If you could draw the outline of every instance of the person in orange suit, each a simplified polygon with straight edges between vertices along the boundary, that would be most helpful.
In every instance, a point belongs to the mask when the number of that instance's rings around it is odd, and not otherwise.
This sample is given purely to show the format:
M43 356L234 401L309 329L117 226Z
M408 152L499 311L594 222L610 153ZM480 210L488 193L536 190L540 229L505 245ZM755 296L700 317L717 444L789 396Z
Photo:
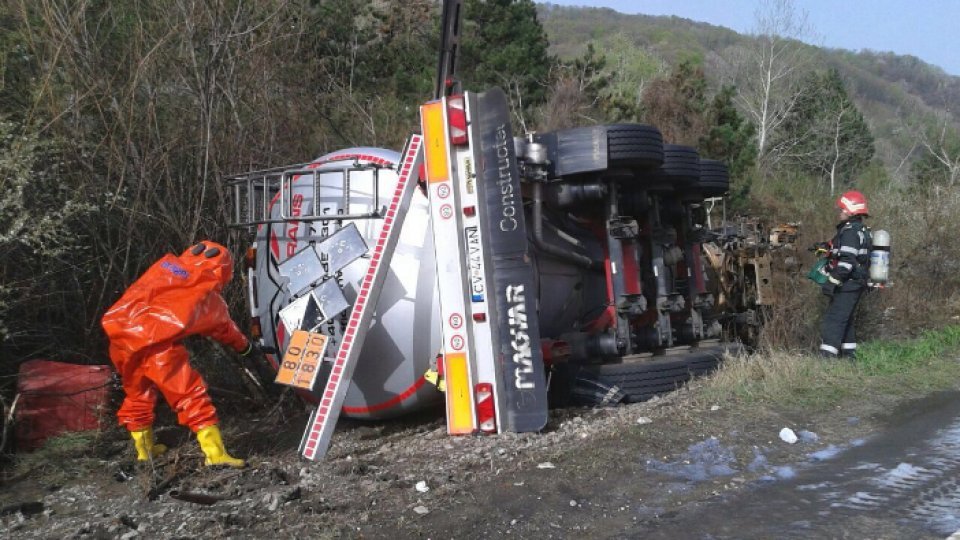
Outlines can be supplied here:
M221 292L233 275L233 258L225 247L212 241L203 241L187 249L179 257L168 253L154 264L132 284L103 317L102 326L110 341L109 355L120 377L126 396L118 412L119 423L127 428L133 438L139 462L150 460L166 451L165 445L155 443L152 428L157 397L160 393L177 414L179 423L190 428L196 435L207 465L245 466L244 461L230 456L225 449L218 426L219 420L203 379L189 364L189 355L181 340L189 336L198 335L210 337L244 355L250 354L253 346L230 317Z

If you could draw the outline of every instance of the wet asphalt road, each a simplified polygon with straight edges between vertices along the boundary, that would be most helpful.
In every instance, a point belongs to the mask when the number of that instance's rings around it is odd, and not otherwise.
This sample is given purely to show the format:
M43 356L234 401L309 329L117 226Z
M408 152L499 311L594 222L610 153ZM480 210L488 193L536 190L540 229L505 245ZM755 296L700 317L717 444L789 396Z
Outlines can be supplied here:
M852 442L844 448L831 448L810 455L808 461L794 466L769 468L770 476L747 491L710 500L684 512L682 520L648 521L616 537L629 538L693 538L716 539L790 538L946 538L960 528L960 392L945 392L907 404L893 413L885 430L870 439Z

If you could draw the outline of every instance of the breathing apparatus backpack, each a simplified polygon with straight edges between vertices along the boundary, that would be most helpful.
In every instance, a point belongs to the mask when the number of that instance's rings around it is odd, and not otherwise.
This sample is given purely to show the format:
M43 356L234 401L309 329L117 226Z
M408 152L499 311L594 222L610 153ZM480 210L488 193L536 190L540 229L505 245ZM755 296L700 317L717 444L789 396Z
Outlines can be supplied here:
M887 286L889 278L890 252L890 234L884 230L878 230L872 234L872 245L870 253L869 278L868 284L872 287L882 288Z

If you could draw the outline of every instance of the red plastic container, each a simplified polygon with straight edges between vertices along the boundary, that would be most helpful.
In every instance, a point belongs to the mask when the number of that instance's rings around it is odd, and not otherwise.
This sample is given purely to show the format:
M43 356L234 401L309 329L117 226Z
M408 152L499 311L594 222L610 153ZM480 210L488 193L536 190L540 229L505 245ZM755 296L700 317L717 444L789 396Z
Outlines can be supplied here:
M20 366L17 391L21 395L15 412L16 447L18 451L29 451L39 448L48 438L70 431L81 431L99 429L102 421L108 418L109 395L111 389L112 367L104 365L78 365L38 359L25 362Z

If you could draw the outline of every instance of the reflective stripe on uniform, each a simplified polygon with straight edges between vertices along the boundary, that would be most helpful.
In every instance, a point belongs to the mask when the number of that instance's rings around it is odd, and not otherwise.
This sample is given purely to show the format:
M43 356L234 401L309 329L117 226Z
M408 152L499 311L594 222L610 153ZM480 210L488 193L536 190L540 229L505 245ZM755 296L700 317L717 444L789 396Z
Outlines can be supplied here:
M849 253L855 255L857 255L859 251L858 249L850 246L841 246L838 250L842 253Z
M840 267L841 267L852 270L853 266L851 263L841 261L836 264Z
M823 351L827 352L836 356L839 352L837 348L827 344L821 344L820 346L820 350Z
M857 348L857 343L844 343L841 345L841 349L846 351L847 350L856 350Z

